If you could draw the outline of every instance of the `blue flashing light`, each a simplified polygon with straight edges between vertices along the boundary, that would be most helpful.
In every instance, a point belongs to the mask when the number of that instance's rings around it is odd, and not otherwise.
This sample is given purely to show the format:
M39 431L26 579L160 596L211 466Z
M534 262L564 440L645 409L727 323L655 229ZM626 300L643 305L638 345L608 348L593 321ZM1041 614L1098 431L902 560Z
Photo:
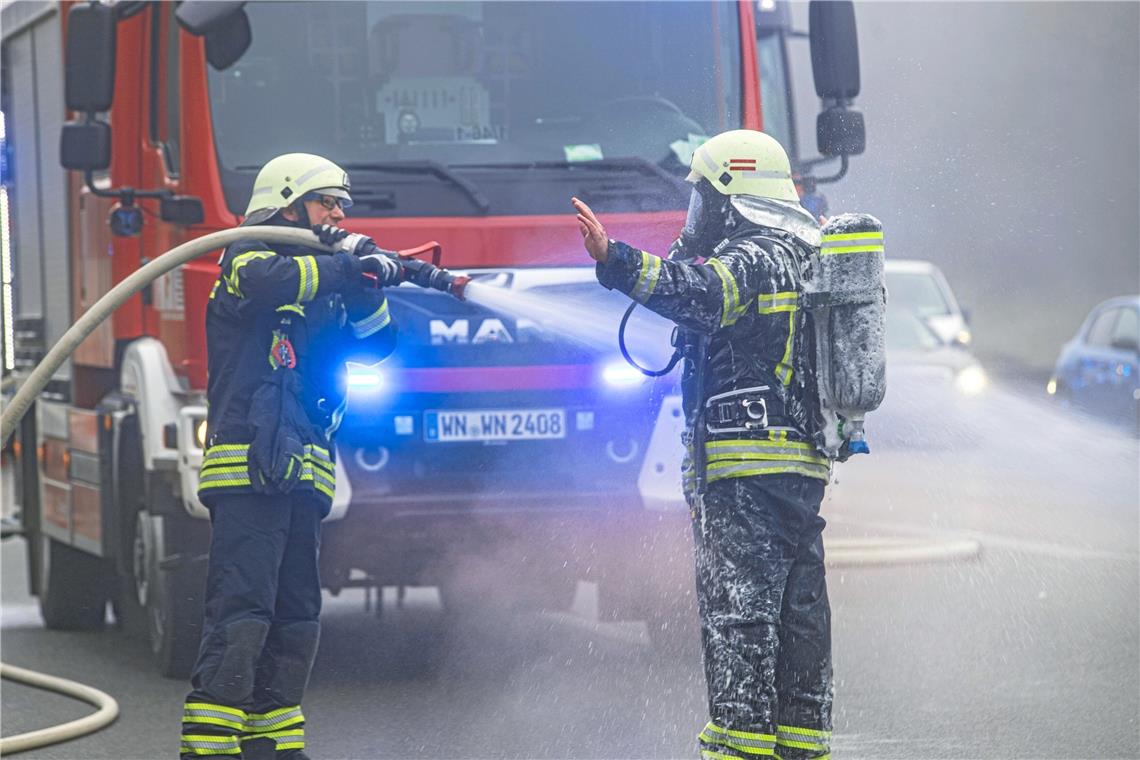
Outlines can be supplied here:
M355 364L348 362L347 383L349 390L366 391L373 391L381 389L385 383L382 371L376 366Z
M628 388L641 384L646 380L646 376L623 360L616 360L606 364L602 371L602 378L607 385L616 388Z

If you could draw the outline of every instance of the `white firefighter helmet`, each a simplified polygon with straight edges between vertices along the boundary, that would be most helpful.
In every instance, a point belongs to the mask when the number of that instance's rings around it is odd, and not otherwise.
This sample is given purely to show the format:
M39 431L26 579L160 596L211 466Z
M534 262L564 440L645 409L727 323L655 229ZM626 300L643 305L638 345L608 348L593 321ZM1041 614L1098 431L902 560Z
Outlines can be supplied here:
M703 177L719 193L730 196L746 195L798 203L799 197L792 179L789 158L779 142L763 132L741 129L724 132L713 137L699 147L693 155L687 180L694 183Z
M351 204L349 177L343 169L331 161L320 156L304 153L291 153L278 156L267 162L257 174L243 225L260 224L307 193L316 192L344 199L346 207Z

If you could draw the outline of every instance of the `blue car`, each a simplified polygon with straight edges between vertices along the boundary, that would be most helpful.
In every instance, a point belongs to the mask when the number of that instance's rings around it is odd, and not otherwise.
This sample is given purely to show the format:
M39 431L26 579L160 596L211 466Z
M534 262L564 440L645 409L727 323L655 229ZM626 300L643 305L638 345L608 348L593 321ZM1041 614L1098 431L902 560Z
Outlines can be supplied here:
M1128 296L1107 300L1093 309L1074 338L1063 346L1052 377L1047 386L1047 391L1066 405L1074 406L1140 432L1140 300L1140 296Z

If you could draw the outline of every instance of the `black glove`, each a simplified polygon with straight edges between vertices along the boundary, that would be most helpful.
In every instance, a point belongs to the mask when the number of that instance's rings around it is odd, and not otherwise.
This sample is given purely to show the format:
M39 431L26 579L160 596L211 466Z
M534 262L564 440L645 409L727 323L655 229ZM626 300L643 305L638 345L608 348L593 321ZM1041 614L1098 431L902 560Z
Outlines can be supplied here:
M349 235L348 231L332 225L323 224L321 225L315 225L311 228L313 233L316 234L321 243L328 246L334 246Z
M355 256L366 256L375 254L381 250L370 237L359 233L348 233L340 238L337 250L345 252Z
M364 272L375 275L378 285L382 287L399 284L402 280L404 272L402 266L392 257L383 253L378 253L357 258Z

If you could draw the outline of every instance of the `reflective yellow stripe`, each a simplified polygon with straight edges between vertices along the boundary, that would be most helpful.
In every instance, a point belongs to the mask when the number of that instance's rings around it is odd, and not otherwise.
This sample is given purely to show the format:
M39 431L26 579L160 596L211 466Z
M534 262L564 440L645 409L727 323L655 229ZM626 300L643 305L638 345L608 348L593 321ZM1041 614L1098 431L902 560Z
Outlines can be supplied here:
M775 369L775 373L778 379L780 379L783 385L789 385L793 376L793 368L791 364L791 357L795 331L796 307L793 306L789 312L788 317L788 335L784 353L780 361Z
M854 241L883 240L884 236L882 231L865 231L863 232L845 233L829 234L822 236L822 242L827 243L837 241Z
M304 721L304 717L299 705L275 710L264 714L250 714L246 722L247 726L247 733L254 733L259 737L268 732L273 732ZM298 730L303 732L303 728Z
M272 257L277 255L270 251L253 251L238 255L231 263L230 268L230 273L226 278L227 290L240 298L244 298L240 286L240 279L239 277L241 269L254 260L258 260Z
M703 742L721 745L745 754L757 756L773 756L776 744L776 735L735 730L728 730L710 721L698 737Z
M831 732L803 727L781 725L777 726L777 745L808 750L827 751L829 747Z
M292 304L288 304L281 306L276 309L277 312L282 312L287 311L296 313L301 316L305 316L305 312L304 307L297 303Z
M885 245L878 245L876 246L854 246L838 247L825 249L821 249L821 255L830 255L873 252L885 252Z
M246 712L240 709L218 704L194 702L195 703L184 703L184 710L205 710L213 712L225 713L244 720L247 716Z
M641 258L639 277L630 295L640 303L645 304L654 291L659 280L662 265L660 258L645 251L639 251Z
M365 338L376 333L388 325L391 321L388 303L385 297L377 310L372 314L360 321L352 322L352 327L353 333L356 338Z
M221 279L215 280L215 282L211 290L209 298L212 301L215 297L221 284Z
M182 734L180 738L181 744L181 752L199 755L239 754L241 750L239 738L235 736L231 736L204 734Z
M315 297L319 283L319 270L314 256L300 256L293 259L298 265L300 278L298 294L296 300L299 303L311 300Z
M799 295L794 291L789 292L782 292L771 294L760 294L758 298L758 305L759 313L766 314L781 312L793 311L797 308Z
M249 444L218 444L207 448L204 456L208 457L213 453L248 452Z
M774 463L768 466L755 466L743 463L720 462L715 465L709 465L707 482L711 483L720 480L732 478L776 474L796 474L827 481L831 478L828 468L805 462L792 462Z
M722 315L720 326L724 327L734 324L746 311L740 302L739 290L735 279L726 265L717 258L709 259L708 263L717 274L722 284Z
M821 255L880 252L884 251L884 239L882 230L862 232L823 235L820 251Z

